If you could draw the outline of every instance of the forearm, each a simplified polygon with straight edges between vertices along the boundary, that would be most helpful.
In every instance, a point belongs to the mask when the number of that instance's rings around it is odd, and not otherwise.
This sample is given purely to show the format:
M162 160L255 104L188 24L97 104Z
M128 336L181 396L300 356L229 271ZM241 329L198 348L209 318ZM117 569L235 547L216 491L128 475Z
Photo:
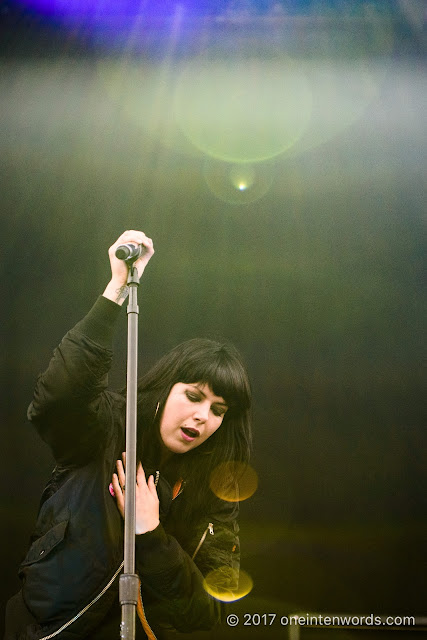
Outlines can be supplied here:
M193 631L199 629L210 629L220 620L221 610L220 604L207 593L203 586L204 577L195 563L183 549L175 538L167 534L161 524L156 530L136 537L136 551L137 569L141 579L142 587L142 593L146 595L150 607L156 612L155 616L160 619L163 623L171 625L179 631Z
M124 302L129 294L129 290L128 286L120 281L110 280L102 295L107 299L121 306Z

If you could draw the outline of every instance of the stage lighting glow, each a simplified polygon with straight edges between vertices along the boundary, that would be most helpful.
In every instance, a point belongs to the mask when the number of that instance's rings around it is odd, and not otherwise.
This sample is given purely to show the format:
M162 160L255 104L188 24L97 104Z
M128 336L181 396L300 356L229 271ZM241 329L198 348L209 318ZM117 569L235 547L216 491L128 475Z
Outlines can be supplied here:
M225 202L233 204L247 204L257 200L263 196L268 190L273 182L274 174L274 166L272 161L254 165L246 164L234 164L226 163L207 157L204 163L203 172L206 182L213 193L219 198Z
M232 602L240 599L246 596L253 588L253 582L249 574L243 571L239 571L228 566L224 566L208 573L203 582L203 586L207 593L216 599L225 602Z
M271 58L220 59L212 52L188 62L178 78L175 99L175 111L177 123L188 138L198 149L217 159L233 163L253 163L275 157L294 145L308 126L312 107L312 95L301 65L286 56L278 56Z
M98 65L100 79L110 100L120 108L121 117L126 117L148 136L146 144L159 144L190 156L201 157L201 152L192 145L176 124L173 112L170 105L173 100L173 90L176 68L172 63L162 65L125 59L121 61L101 60Z
M80 20L90 26L118 26L128 24L138 16L143 14L148 17L165 17L174 15L179 4L172 0L152 0L148 3L143 1L125 0L17 0L18 4L28 6L45 15L56 17L61 17L71 20ZM187 3L185 3L190 14L196 16L201 13L197 2Z
M27 7L53 26L72 30L73 38L82 37L82 43L93 42L96 46L121 50L126 52L144 50L147 46L156 53L164 51L164 46L169 40L177 15L185 15L188 23L198 18L202 12L196 0L179 3L174 0L153 0L147 1L123 0L16 0L17 4Z
M319 146L336 136L360 119L368 107L378 98L384 75L384 65L378 65L376 69L374 63L369 67L362 61L341 61L319 60L306 63L306 74L311 86L315 103L312 111L310 123L303 137L299 139L293 147L287 150L286 155L294 155Z
M250 165L235 165L231 167L229 174L230 180L234 187L242 191L250 188L254 183L256 176L255 168Z
M233 461L222 463L215 468L211 474L210 481L210 488L216 496L223 500L231 502L237 502L242 501L252 496L256 491L258 484L258 476L254 469L245 463Z
M367 6L363 20L355 21L349 18L347 26L343 21L343 29L329 28L322 31L301 63L313 96L313 105L309 125L304 134L295 144L286 151L288 155L298 154L317 147L331 139L358 121L369 107L380 95L387 68L383 61L392 53L395 40L394 24L390 15L379 16Z

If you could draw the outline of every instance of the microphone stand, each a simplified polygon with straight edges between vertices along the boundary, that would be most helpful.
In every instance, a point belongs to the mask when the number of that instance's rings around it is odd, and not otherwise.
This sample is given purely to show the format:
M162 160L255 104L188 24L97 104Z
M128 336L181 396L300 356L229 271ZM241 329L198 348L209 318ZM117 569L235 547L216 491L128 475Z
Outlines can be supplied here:
M137 289L139 285L138 272L133 263L137 257L127 260L129 270L127 283L129 288L129 297L127 309L128 321L127 376L126 421L126 470L124 536L124 573L120 576L119 585L119 598L122 615L120 629L120 639L125 640L135 640L135 628L136 610L139 592L139 579L135 572L135 506L136 484L136 450L137 428L137 390L138 338L138 322L139 308L137 302Z

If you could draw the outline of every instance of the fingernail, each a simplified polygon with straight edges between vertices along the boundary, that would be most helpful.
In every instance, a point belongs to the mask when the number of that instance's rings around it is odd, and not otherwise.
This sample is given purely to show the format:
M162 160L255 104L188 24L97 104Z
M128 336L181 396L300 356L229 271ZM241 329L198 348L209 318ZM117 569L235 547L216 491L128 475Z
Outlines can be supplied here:
M109 485L109 491L112 497L115 497L115 493L114 490L113 485L111 482Z

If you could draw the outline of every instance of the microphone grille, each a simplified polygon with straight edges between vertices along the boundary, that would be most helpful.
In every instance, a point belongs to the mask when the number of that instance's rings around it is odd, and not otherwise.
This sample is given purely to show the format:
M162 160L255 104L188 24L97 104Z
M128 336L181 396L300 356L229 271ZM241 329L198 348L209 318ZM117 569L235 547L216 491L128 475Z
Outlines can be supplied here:
M131 252L131 246L127 245L120 245L116 250L115 254L117 258L121 260L125 260L130 256Z

